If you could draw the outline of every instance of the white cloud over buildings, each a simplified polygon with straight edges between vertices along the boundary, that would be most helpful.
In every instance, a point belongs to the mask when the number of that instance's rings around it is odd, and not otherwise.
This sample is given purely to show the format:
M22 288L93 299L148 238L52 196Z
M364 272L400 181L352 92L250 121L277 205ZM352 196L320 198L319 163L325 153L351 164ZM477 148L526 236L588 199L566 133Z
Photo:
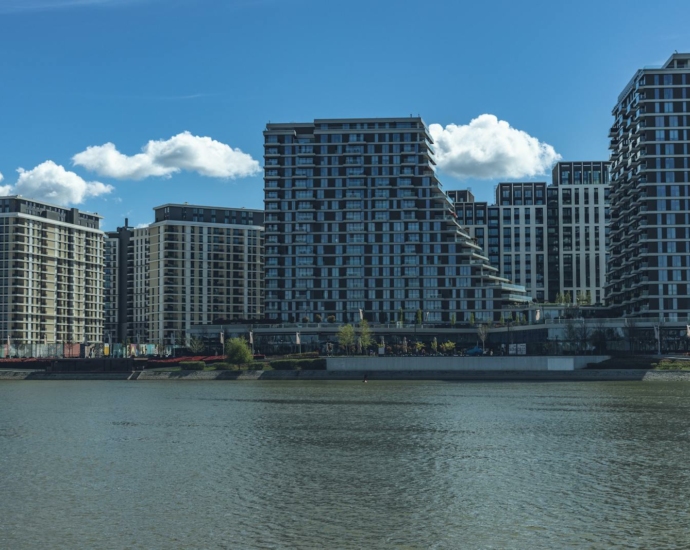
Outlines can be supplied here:
M551 145L544 143L491 114L482 114L465 125L448 124L445 128L439 124L430 124L429 130L435 142L436 160L439 168L447 174L461 179L466 178L488 179L495 178L519 179L547 173L561 157Z
M237 178L255 175L261 171L259 162L240 150L208 137L195 136L188 132L184 132L165 140L151 140L142 148L142 152L131 156L121 153L113 143L90 147L74 156L72 160L75 165L83 167L100 175L117 179L129 179L138 180L154 176L168 177L182 171L195 172L204 176L218 178Z
M81 204L86 198L99 196L113 191L113 187L96 181L90 182L83 179L78 175L49 160L30 170L18 169L19 177L14 186L1 186L0 191L4 194L17 194L62 205Z

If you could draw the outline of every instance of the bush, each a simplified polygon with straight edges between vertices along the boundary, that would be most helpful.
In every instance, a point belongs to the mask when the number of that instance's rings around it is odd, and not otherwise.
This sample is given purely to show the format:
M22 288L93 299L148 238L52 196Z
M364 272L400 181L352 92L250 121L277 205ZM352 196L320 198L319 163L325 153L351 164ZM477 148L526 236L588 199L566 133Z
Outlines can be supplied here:
M183 361L179 363L182 370L190 370L199 371L204 370L205 366L206 366L205 362L201 361Z

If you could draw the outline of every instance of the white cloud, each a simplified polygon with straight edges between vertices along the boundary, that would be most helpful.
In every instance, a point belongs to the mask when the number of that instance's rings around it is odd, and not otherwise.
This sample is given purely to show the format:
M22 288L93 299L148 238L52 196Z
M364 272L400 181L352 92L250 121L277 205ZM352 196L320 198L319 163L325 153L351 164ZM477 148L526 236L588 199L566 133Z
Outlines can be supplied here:
M436 160L439 168L447 174L460 178L477 178L481 179L500 178L509 178L514 179L534 176L548 172L561 157L551 145L541 142L537 139L490 114L482 114L466 125L449 124L445 128L439 124L430 124L429 130L435 142Z
M14 187L8 186L13 193L47 201L62 205L80 204L87 198L110 193L114 187L96 181L88 182L75 173L66 170L49 159L31 170L18 169L19 177Z
M4 186L0 186L0 195L4 196L9 195L12 193L12 186L10 185L6 185ZM0 174L0 182L2 182L4 178L3 174L1 172Z
M167 140L150 141L142 148L143 152L129 157L119 152L113 143L90 147L73 157L73 163L95 172L100 175L121 179L132 179L137 180L152 176L163 176L168 177L183 170L198 173L205 176L219 178L234 178L254 175L260 171L260 164L246 153L208 137L195 136L188 132L183 132Z
M136 229L141 229L149 227L150 223L140 223L135 226Z

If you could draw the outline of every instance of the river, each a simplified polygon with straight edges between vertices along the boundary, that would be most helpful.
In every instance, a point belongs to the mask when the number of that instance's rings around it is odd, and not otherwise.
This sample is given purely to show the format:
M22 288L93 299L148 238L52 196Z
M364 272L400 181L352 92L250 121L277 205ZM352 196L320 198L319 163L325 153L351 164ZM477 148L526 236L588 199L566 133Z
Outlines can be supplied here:
M375 548L427 549L690 548L690 385L659 382L595 383L309 382L162 382L37 381L0 383L0 548L272 549Z

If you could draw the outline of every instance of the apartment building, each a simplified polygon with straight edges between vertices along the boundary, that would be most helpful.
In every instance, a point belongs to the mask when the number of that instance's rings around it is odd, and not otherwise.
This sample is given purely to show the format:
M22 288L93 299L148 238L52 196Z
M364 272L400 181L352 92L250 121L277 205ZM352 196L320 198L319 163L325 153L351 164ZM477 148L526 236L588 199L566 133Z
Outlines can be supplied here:
M549 265L553 288L549 301L554 301L557 293L570 296L573 303L604 304L607 262L607 248L610 220L610 195L609 163L600 161L583 162L558 162L553 169L548 212Z
M448 190L448 195L455 204L459 224L465 226L485 252L492 265L498 268L501 276L525 287L528 294L538 302L544 302L549 294L546 255L546 206L547 184L543 182L522 182L518 183L501 183L496 187L494 204L490 205L486 202L476 202L473 194L468 190Z
M126 218L124 227L118 227L116 231L106 233L105 290L105 310L104 341L124 343L149 342L148 305L148 288L149 246L148 227L138 228L130 227Z
M526 287L528 293L538 302L556 302L558 298L570 297L571 303L603 303L606 267L606 244L608 220L608 200L609 186L608 163L599 161L584 162L561 162L554 165L551 186L544 182L521 182L499 183L495 190L495 203L477 202L470 190L452 190L447 193L455 205L459 224L464 225L482 248L492 264L498 268L501 276Z
M610 252L608 262L607 301L613 315L674 320L690 319L690 172L688 151L690 123L690 53L674 53L661 67L639 69L622 91L612 112L615 120L610 130L611 172L611 215Z
M103 328L104 234L99 228L100 216L19 196L0 197L0 326L0 333L14 344L98 343L102 341Z
M523 288L498 275L497 270L457 220L454 208L435 174L432 139L421 117L403 118L349 119L325 119L302 123L268 124L265 131L266 293L266 316L283 322L324 320L333 316L337 322L359 321L361 315L373 322L414 322L420 311L425 321L437 323L498 319L504 306L530 302Z
M186 341L191 326L212 324L221 320L257 320L263 318L263 211L182 204L165 204L154 209L155 221L148 228L148 331L149 340L158 343L174 343L181 345Z

